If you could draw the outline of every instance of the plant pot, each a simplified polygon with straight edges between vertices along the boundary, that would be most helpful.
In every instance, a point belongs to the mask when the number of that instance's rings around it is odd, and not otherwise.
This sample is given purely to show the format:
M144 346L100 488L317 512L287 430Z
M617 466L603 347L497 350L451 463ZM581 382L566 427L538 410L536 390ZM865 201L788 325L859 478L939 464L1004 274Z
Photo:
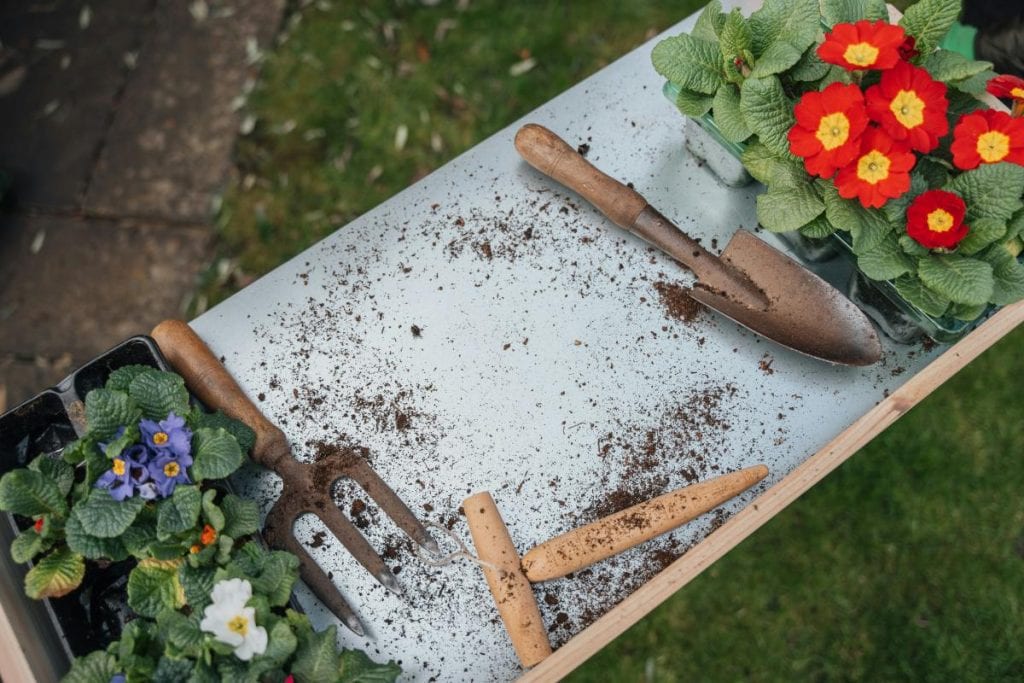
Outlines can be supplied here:
M124 591L127 575L134 563L129 560L104 566L89 562L85 579L80 587L68 595L55 599L33 600L24 594L23 580L29 566L13 563L8 549L12 540L31 521L8 514L8 524L0 524L0 566L6 578L0 607L16 634L27 634L19 641L29 666L38 680L54 680L68 670L72 658L104 647L119 636L128 614ZM84 365L56 386L46 390L0 416L0 475L16 468L26 466L36 455L47 453L55 455L76 438L84 425L83 397L91 390L103 386L112 371L125 365L142 364L164 370L168 367L154 341L139 335L129 339Z

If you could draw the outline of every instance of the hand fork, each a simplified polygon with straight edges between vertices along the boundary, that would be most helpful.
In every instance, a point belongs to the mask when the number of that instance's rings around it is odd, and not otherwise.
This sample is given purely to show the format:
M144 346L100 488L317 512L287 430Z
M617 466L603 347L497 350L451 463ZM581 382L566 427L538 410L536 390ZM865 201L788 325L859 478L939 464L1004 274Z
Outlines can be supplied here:
M333 501L331 490L334 482L345 476L355 481L402 530L420 546L435 554L439 552L438 545L411 511L390 487L378 476L365 459L366 449L353 449L341 458L327 458L308 464L295 460L285 435L258 410L198 335L184 322L168 319L155 327L152 336L173 368L184 377L188 387L207 407L219 410L251 427L257 435L251 456L256 462L278 474L284 481L283 492L267 516L264 535L270 546L294 553L300 559L300 576L316 596L351 630L359 635L366 635L363 626L334 583L316 563L295 536L293 527L296 519L307 512L318 516L343 545L382 585L400 594L400 584L379 555Z

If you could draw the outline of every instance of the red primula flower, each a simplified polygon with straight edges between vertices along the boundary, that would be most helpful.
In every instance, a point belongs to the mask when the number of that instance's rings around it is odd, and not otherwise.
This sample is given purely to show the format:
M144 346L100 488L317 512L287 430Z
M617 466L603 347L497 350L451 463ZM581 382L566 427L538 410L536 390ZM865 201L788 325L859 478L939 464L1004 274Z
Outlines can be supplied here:
M889 199L899 197L910 188L910 172L917 159L905 143L893 140L883 129L869 127L862 137L858 155L850 164L839 170L835 180L835 184L841 196L847 199L857 197L863 206L877 208L885 204Z
M825 41L817 48L817 54L823 61L840 66L850 71L870 69L884 70L892 68L900 59L900 49L907 37L903 28L882 20L874 21L862 20L855 23L839 23L825 37Z
M201 533L200 541L204 546L209 545L217 538L217 532L210 524L205 524Z
M896 66L882 73L880 82L865 92L868 115L896 140L905 141L915 150L926 153L938 146L939 138L947 134L949 126L947 118L948 101L946 97L947 87L944 83L934 80L926 70L901 61Z
M956 194L941 190L929 190L916 197L907 210L907 232L910 237L923 246L930 249L941 248L950 249L956 246L969 232L969 227L963 223L966 207L964 200Z
M45 521L44 517L41 517L35 521L33 526L35 533L41 533L44 525Z
M898 53L901 60L908 61L920 55L920 51L916 47L916 39L912 36L908 35L898 49Z
M1012 115L1016 117L1024 116L1024 78L1011 75L1000 75L989 80L986 88L989 93L999 98L1013 100L1013 108Z
M820 92L807 92L795 106L796 124L789 130L788 137L792 154L803 158L805 167L808 173L826 178L832 177L838 169L851 162L859 150L859 139L868 122L863 95L858 86L833 83Z
M963 170L973 169L984 163L1009 162L1024 165L1024 119L1013 117L1004 112L993 110L981 110L961 117L954 129L954 140L951 146L954 166Z

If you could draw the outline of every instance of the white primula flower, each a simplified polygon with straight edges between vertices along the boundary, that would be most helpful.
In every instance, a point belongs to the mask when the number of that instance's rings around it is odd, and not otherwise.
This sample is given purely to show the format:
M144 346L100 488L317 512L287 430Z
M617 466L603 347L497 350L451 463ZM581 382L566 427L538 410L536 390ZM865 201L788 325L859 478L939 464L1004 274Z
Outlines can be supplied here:
M243 661L248 661L255 655L265 653L268 641L266 629L256 625L254 617L255 609L246 605L252 595L252 587L248 581L236 578L219 581L214 587L211 595L212 603L204 609L204 617L200 625L202 630L213 634L216 640L233 646L235 655Z

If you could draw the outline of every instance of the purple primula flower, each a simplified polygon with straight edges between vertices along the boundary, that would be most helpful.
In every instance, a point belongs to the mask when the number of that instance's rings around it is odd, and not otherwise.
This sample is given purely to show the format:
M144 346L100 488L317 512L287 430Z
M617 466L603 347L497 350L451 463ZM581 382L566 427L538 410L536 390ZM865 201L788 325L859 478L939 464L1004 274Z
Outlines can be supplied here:
M126 683L126 676L122 673L115 674L110 680L109 683Z
M149 472L157 491L161 497L166 497L172 494L177 485L191 483L186 470L187 466L192 465L192 458L188 455L177 457L169 453L164 455L157 456L148 466Z
M119 456L112 460L111 469L100 476L95 485L98 488L107 489L115 500L122 501L134 495L136 489L151 477L144 462L149 458L144 446L136 445L127 449Z
M166 419L158 422L146 419L141 420L139 424L144 444L157 455L171 453L178 457L190 455L192 432L185 425L185 419L171 412Z

